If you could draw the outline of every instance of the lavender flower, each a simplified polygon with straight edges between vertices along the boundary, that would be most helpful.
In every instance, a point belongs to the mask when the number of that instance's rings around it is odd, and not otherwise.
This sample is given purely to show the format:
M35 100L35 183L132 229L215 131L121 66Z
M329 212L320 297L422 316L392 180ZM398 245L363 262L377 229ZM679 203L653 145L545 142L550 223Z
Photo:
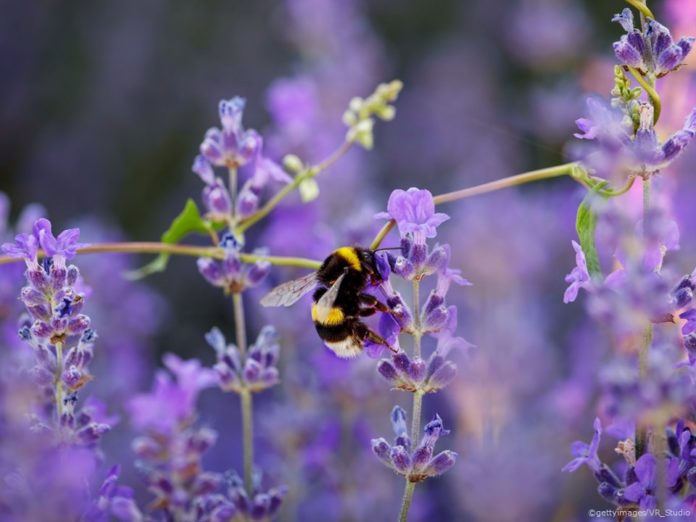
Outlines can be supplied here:
M176 519L188 519L193 518L201 499L214 493L222 483L221 474L204 471L201 461L202 456L216 441L217 433L211 429L195 426L197 397L202 390L214 385L216 379L212 371L203 367L198 360L183 361L172 354L165 356L165 364L172 374L162 371L157 374L153 390L149 393L137 395L127 404L133 426L143 434L134 440L132 446L146 475L149 490L155 496L150 509L163 511L167 516Z
M245 130L242 126L242 117L246 101L238 96L229 100L222 100L219 104L219 115L223 129L211 128L206 133L205 138L200 147L201 154L210 164L235 169L245 165L255 157L260 151L262 144L261 136L254 130Z
M394 219L402 236L411 235L416 245L425 245L425 239L435 237L437 227L450 218L445 213L435 213L432 195L429 191L412 187L406 191L399 189L392 192L388 201L387 212L378 213L376 218Z
M440 436L450 433L443 426L441 418L437 415L424 427L424 435L419 445L412 450L411 442L406 430L406 413L397 405L392 412L392 423L396 436L394 445L390 445L384 438L373 439L371 443L373 453L387 466L397 473L406 477L409 482L419 482L431 477L438 476L444 473L452 467L456 460L457 454L449 450L445 450L433 456L435 445Z
M580 139L592 141L592 145L580 150L578 155L585 166L601 176L608 178L617 173L639 175L654 173L667 167L680 155L696 134L696 109L687 118L683 127L662 143L659 142L653 127L653 107L643 102L623 108L611 107L599 99L589 98L587 103L589 114L588 118L581 118L576 121L580 133L574 135ZM633 132L633 106L638 120L637 130Z
M632 503L639 505L641 509L654 509L657 505L656 497L657 489L657 461L656 457L649 453L642 455L637 461L634 470L637 480L622 490L621 498ZM668 458L666 461L666 471L665 484L667 488L671 488L675 486L679 477L679 463L677 458Z
M669 30L655 20L648 19L644 32L634 27L634 18L631 9L625 8L621 13L614 16L612 21L618 22L627 33L617 42L613 44L615 55L623 65L638 69L643 74L653 74L657 77L661 77L679 68L691 50L695 39L691 37L681 38L678 42L674 42Z
M165 365L170 372L160 371L156 374L153 388L151 392L134 396L127 404L131 422L137 430L166 434L171 433L179 426L189 424L195 417L195 405L199 394L202 390L214 386L217 380L212 370L203 367L198 360L194 359L187 361L182 360L174 354L167 354L164 358ZM174 380L171 374L175 376Z
M566 277L565 280L569 285L564 294L563 299L564 303L574 302L577 297L578 293L581 288L589 288L591 284L591 277L588 271L587 266L586 258L581 246L575 241L571 242L576 254L576 265Z
M574 442L571 448L574 459L564 466L562 471L573 472L585 463L593 472L598 472L602 464L597 455L602 432L602 427L599 418L596 418L594 422L594 434L590 445L580 441Z
M208 258L199 258L197 262L199 271L210 284L222 288L227 293L239 293L248 288L255 287L263 281L270 271L270 262L261 260L251 264L243 264L240 259L240 244L231 233L227 233L221 238L220 245L224 250L224 259L220 260ZM256 249L253 254L266 254L264 249Z
M270 521L279 509L287 491L287 487L283 486L262 490L260 475L254 476L254 489L250 495L245 490L241 478L235 473L230 473L226 476L227 490L225 494L208 495L199 499L196 503L198 519L217 521L244 522L249 520Z
M242 367L242 358L237 347L231 344L228 345L222 333L218 328L214 328L206 334L206 341L216 350L217 360L214 369L219 379L219 385L223 391L231 391L239 393L245 388L253 392L260 392L275 385L280 381L277 366L279 349L278 336L274 327L269 325L261 330L255 343L250 346Z
M104 481L99 490L99 495L94 504L85 516L85 519L96 522L107 522L111 516L115 517L117 520L125 522L139 522L145 520L143 515L136 503L134 499L134 493L132 488L117 484L121 470L121 466L115 465L110 468Z

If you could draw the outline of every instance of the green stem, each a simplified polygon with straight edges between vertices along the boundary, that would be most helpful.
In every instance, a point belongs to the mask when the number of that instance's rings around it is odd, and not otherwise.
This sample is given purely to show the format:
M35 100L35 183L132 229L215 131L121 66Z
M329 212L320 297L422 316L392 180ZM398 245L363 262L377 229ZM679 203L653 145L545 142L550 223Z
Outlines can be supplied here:
M652 81L648 81L643 77L641 73L634 68L628 66L628 70L637 82L644 90L647 94L653 106L654 112L654 116L653 120L655 124L658 122L661 112L661 100L659 95L654 88Z
M252 393L247 389L243 389L240 394L242 415L243 445L244 467L244 484L248 495L253 497L253 412Z
M433 200L435 204L442 204L503 189L528 183L567 175L586 186L591 186L591 181L579 163L574 162L527 172L460 190L434 196ZM371 250L377 249L386 236L394 228L395 220L390 220L381 229L370 245ZM630 185L614 193L605 195L619 195L630 189Z
M57 420L59 424L63 411L63 386L62 382L63 364L63 346L62 342L57 342L55 346L56 354L56 367L54 380Z
M627 3L639 11L642 15L650 18L655 19L654 15L644 2L640 0L626 0Z
M102 253L123 253L166 254L224 259L224 249L217 247L200 247L196 246L153 242L124 242L122 243L106 243L89 245L77 249L77 254ZM254 263L258 261L267 261L274 265L281 266L292 266L317 270L321 265L320 261L305 258L295 257L274 256L240 253L240 259L246 263ZM8 263L18 262L22 259L6 256L0 256L0 265ZM40 256L44 255L41 251Z
M396 223L397 222L392 219L386 222L376 236L370 245L369 249L373 250L377 249L388 233L392 230Z
M408 518L408 514L410 507L413 495L415 488L415 483L407 480L406 483L399 516L399 522L407 522Z
M551 167L527 172L464 189L435 196L433 199L436 204L442 204L474 196L536 181L569 175L573 176L575 180L577 169L581 167L578 163L574 162Z
M238 348L243 359L246 355L247 345L245 315L242 294L240 293L233 293L232 297L234 313L235 331L237 348Z
M243 462L244 484L248 495L253 497L253 407L251 391L244 387L240 393L242 423L243 445ZM241 356L241 362L244 366L247 352L246 323L245 319L243 298L241 293L232 293L234 316L236 343Z
M328 168L344 155L352 146L352 141L345 141L332 155L318 165L309 168L294 178L292 182L286 185L277 193L260 209L250 216L242 220L237 226L237 232L243 233L250 227L268 215L281 201L298 187L303 181L315 177L320 173Z

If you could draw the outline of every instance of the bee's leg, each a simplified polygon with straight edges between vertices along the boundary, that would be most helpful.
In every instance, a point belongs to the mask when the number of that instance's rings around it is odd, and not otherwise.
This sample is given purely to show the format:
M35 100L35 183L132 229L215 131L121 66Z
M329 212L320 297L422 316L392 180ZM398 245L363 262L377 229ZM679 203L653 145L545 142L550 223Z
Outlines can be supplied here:
M398 350L391 346L386 340L363 324L358 321L354 326L355 333L362 342L368 340L376 344L380 344L389 348L393 352L397 354Z
M378 311L385 313L392 313L392 310L388 306L381 302L375 297L369 294L363 293L358 296L359 302L367 308L364 309L372 309L372 313L364 315L369 315L373 314Z
M377 312L377 308L373 307L364 307L366 308L362 308L358 311L358 315L362 317L372 316L373 315Z

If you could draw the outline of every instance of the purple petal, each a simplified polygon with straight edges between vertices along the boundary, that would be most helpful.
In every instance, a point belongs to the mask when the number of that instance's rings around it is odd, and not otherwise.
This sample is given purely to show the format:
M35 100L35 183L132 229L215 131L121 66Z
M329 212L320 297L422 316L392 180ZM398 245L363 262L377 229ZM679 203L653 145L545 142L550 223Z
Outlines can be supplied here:
M646 453L638 459L635 465L635 472L642 486L648 489L654 489L656 482L656 466L657 464L656 459L651 453Z
M626 32L631 32L634 28L634 22L633 15L632 11L628 8L624 8L621 13L614 15L611 21L614 22L618 22Z
M424 472L429 476L437 476L441 475L450 469L456 463L457 453L450 450L445 450L434 457L430 462Z
M624 65L636 68L641 68L643 64L643 59L639 51L634 46L629 43L626 34L618 42L614 42L613 46L614 52L618 60Z

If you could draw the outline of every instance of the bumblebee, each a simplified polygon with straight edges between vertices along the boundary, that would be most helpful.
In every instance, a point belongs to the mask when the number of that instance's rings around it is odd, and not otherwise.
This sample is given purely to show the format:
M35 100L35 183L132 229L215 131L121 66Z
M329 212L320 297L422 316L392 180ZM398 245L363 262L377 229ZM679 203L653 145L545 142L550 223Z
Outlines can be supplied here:
M375 251L358 247L340 247L325 259L318 271L280 285L267 294L261 301L262 306L289 306L314 289L311 316L318 334L328 348L341 358L350 358L359 354L367 340L393 349L388 342L363 323L361 319L379 312L391 313L390 309L373 296L364 292L368 285L381 283L382 279L376 266Z

